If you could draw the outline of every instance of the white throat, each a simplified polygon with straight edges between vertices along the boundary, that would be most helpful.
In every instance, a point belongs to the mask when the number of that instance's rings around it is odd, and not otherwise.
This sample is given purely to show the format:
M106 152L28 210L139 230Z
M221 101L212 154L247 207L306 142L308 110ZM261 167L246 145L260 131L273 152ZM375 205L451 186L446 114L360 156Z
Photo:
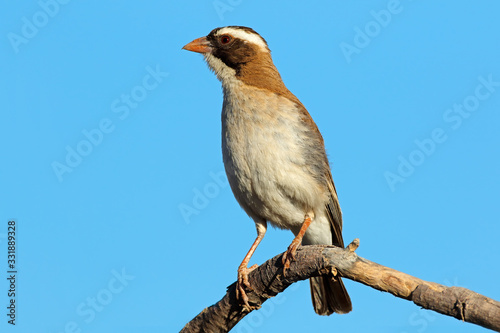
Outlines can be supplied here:
M224 63L218 58L209 53L204 54L205 60L210 68L215 73L217 77L221 82L224 88L229 88L239 81L236 77L236 71L232 68L228 66Z

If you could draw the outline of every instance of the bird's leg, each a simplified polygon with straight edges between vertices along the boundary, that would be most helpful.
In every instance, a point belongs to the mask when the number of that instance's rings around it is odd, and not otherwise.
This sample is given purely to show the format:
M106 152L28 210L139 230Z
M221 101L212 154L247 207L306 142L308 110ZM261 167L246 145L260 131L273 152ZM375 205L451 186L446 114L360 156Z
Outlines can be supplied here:
M238 279L236 287L236 297L242 301L243 305L249 312L253 308L249 305L248 298L244 289L246 287L250 289L252 288L248 280L248 274L259 266L256 264L250 267L251 268L247 267L250 260L257 247L261 241L263 239L267 229L267 221L256 222L257 236L255 240L250 249L243 260L238 269Z
M301 244L303 237L306 231L313 220L314 216L312 212L306 214L302 226L285 253L282 258L282 262L284 265L283 274L286 275L286 270L288 270L291 262L295 260L295 257L298 246Z

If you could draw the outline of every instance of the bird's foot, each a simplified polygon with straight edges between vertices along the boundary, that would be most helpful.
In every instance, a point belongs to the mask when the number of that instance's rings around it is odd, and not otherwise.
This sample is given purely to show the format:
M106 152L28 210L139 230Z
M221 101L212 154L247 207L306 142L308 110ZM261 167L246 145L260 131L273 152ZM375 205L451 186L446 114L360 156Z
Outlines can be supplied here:
M240 300L243 305L244 309L249 312L257 308L257 307L250 305L248 297L245 291L245 287L251 290L253 290L248 280L248 274L257 268L259 266L256 264L250 267L242 266L238 267L238 279L236 287L236 297Z
M294 239L290 245L287 250L283 255L282 260L282 262L284 266L283 271L283 275L286 276L286 272L289 268L291 263L295 260L295 256L297 251L297 249L301 242L301 240Z

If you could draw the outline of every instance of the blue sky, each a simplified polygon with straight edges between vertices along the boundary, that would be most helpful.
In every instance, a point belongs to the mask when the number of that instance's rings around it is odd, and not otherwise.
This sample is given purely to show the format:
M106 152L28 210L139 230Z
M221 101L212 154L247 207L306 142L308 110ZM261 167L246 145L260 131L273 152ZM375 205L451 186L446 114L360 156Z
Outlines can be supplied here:
M219 83L199 55L181 50L181 46L221 25L247 25L267 38L276 64L287 86L306 106L323 133L344 215L344 241L360 238L359 256L430 281L466 287L495 299L500 299L498 256L500 252L498 206L500 179L500 84L499 3L494 1L390 1L274 2L237 0L120 2L43 0L6 3L0 14L1 113L0 220L0 331L5 332L171 332L180 330L192 317L224 296L226 287L235 281L238 266L255 237L255 226L235 201L224 176L220 147L220 111L223 100ZM345 281L355 308L349 315L321 317L313 313L307 282L299 283L248 316L234 329L236 333L317 330L395 332L480 332L484 329L421 309L409 302L350 281ZM13 219L17 222L16 328L7 323L7 222ZM285 250L293 238L290 232L270 229L250 262L259 264Z

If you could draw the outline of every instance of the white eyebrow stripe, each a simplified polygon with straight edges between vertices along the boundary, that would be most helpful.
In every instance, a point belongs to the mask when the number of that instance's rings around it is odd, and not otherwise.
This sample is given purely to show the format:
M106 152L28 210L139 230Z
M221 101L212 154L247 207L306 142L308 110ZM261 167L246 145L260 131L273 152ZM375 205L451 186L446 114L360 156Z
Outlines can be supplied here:
M267 45L266 44L262 39L261 37L252 33L247 32L243 30L236 29L228 27L224 27L218 31L216 35L219 36L224 34L228 34L236 38L238 38L257 45L267 51L268 49Z

